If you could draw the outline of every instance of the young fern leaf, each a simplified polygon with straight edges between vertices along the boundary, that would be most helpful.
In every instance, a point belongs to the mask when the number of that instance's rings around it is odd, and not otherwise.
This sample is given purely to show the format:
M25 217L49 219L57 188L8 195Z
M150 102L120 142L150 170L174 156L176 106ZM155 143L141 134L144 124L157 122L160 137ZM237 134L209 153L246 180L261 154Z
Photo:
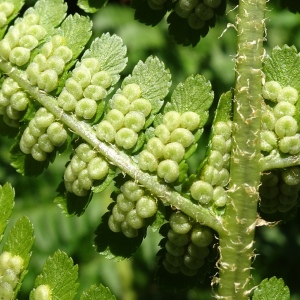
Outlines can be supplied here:
M116 300L116 298L108 288L100 284L101 285L92 285L88 290L84 291L80 298L80 300L89 300L93 299L110 300Z
M96 1L84 0L78 0L77 5L83 10L87 13L94 13L98 11L101 7L105 6L108 0L100 0Z

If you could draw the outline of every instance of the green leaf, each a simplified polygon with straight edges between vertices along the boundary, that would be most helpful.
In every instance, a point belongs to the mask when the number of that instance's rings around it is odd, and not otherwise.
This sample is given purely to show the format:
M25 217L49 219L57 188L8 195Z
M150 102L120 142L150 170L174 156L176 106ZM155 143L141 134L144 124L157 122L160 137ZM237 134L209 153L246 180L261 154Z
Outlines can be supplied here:
M115 300L116 298L108 288L100 284L99 286L93 285L86 291L81 295L80 300Z
M276 277L273 277L269 279L264 279L254 291L253 298L251 299L256 300L270 300L268 299L277 300L289 300L290 298L290 294L289 287L285 286L284 282L281 278L277 279Z
M77 5L83 10L87 13L94 13L98 11L102 6L106 5L107 1L108 0L78 0L78 4Z
M172 95L171 100L166 106L163 113L170 111L176 111L180 113L183 113L188 111L192 111L199 114L201 119L200 123L200 127L204 126L207 121L208 117L208 110L212 104L214 95L211 89L211 84L204 76L200 75L191 75L186 79L184 83L179 83L175 89Z
M0 218L0 243L2 239L4 231L5 231L7 224L12 212L14 205L14 197L15 195L14 190L10 184L6 183L5 185L1 186L0 187L0 213L1 211Z
M127 61L126 53L127 51L126 46L124 46L122 39L116 35L111 35L108 33L104 33L100 38L96 38L92 43L89 49L84 53L82 58L89 58L93 57L98 59L100 61L101 69L107 71L112 77L112 83L113 85L118 81L120 77L119 73L126 67Z
M78 273L78 266L73 264L73 260L67 256L67 254L59 250L54 253L54 255L48 258L45 263L43 267L42 273L37 277L35 283L35 287L38 287L40 285L48 285L52 290L52 295L53 299L68 300L72 300L75 296L77 291L78 285L77 281Z
M232 118L232 108L233 100L232 102L233 96L231 91L229 91L227 92L222 94L219 101L216 112L215 113L215 117L213 123L214 124L215 124L222 121L225 122L230 121Z
M135 83L139 85L142 91L142 97L150 101L152 106L152 114L157 113L161 108L163 104L162 98L163 100L168 93L171 83L171 75L169 70L165 68L164 64L156 57L151 56L147 58L145 62L139 62L133 70L132 74L125 78L122 84L122 88L126 85L131 83Z
M95 232L96 236L94 241L95 243L96 249L99 253L103 255L108 259L112 259L115 261L119 261L130 258L137 250L141 244L145 236L146 232L146 228L140 229L137 237L133 238L129 238L125 237L123 233L119 232L118 233L112 232L108 226L108 219L112 212L106 212L103 216L100 224Z

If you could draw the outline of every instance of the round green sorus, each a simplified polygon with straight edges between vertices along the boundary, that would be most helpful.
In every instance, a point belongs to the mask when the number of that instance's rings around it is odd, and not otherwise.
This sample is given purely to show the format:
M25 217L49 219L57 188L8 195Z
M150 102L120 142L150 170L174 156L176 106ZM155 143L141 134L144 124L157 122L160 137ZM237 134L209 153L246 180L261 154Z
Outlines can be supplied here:
M216 8L220 6L218 5L220 5L222 0L203 0L203 3L208 6L212 8Z
M176 274L180 272L180 268L171 264L166 260L168 259L164 259L162 263L164 267L168 272L172 274Z
M45 108L41 107L42 108L39 108L35 115L34 120L35 118L35 124L40 128L46 128L50 126L55 120L55 119L54 115L47 111Z
M46 134L42 134L38 139L38 145L41 150L45 152L50 153L54 150L54 146L50 139L49 138L48 134L44 133Z
M166 254L166 258L167 262L176 267L180 267L183 263L183 257L181 256L175 256L168 252Z
M52 292L51 288L47 285L43 284L44 285L40 285L34 289L32 293L33 293L33 300L52 300Z
M227 201L227 194L225 190L222 186L217 186L216 188L215 186L213 193L213 197L214 205L218 207L222 207L226 205Z
M126 216L126 212L121 211L117 205L115 204L112 210L112 214L115 220L120 223L125 221Z
M0 254L0 273L3 274L3 273L8 267L8 263L11 258L12 258L12 254L10 253L11 252L5 251Z
M11 63L16 65L18 66L22 66L26 64L29 61L30 57L30 50L26 48L22 47L16 47L12 49L9 55L9 59Z
M139 166L142 170L147 171L153 172L157 170L158 162L155 156L150 152L146 150L144 150L139 154L138 158L138 162Z
M186 276L194 276L198 273L198 269L193 269L189 268L184 265L183 264L180 268L180 271Z
M147 151L148 151L154 155L154 157L158 159L163 157L164 153L164 148L165 146L160 139L156 137L153 137L149 139L146 146Z
M100 71L100 67L101 68L99 60L96 58L84 58L81 62L82 65L88 68L91 73L91 75L93 75L97 72Z
M193 143L194 139L194 137L192 133L188 130L184 128L178 128L171 132L170 139L171 142L177 142L181 143L183 147L187 148L188 147Z
M112 124L109 122L105 120L99 123L96 128L96 136L100 139L98 140L104 141L110 143L114 141L116 133L116 131Z
M0 106L3 107L4 107L10 104L10 98L5 96L4 95L2 91L0 91Z
M284 182L288 185L298 185L300 182L300 168L298 167L292 167L285 169L282 173L282 178Z
M168 144L164 147L164 158L166 159L170 159L177 162L178 163L183 159L185 154L185 150L183 146L179 143L177 142L173 142Z
M188 23L191 28L196 29L200 29L204 27L205 23L205 21L200 18L196 13L191 13L188 17Z
M64 181L64 185L67 192L73 193L73 189L72 188L73 184L76 179L73 181Z
M32 25L39 24L40 20L40 16L34 12L27 12L29 11L25 12L24 16L24 20L28 25Z
M178 212L174 212L170 215L169 222L172 229L178 234L186 234L191 230L192 226L188 216L183 213L179 211Z
M66 63L67 63L72 59L73 55L72 50L66 46L62 45L54 49L53 54L55 56L61 57L64 61Z
M0 29L5 26L7 22L7 18L4 12L0 11Z
M107 94L107 92L103 87L95 85L88 85L85 89L83 93L83 96L87 98L93 99L93 100L97 101L101 100L105 98Z
M179 1L177 1L174 8L174 12L179 16L182 18L186 19L191 13L191 11L187 11L182 9L179 4Z
M13 120L8 117L4 111L3 119L4 123L11 127L19 128L19 121L17 120Z
M128 84L122 88L122 92L121 92L123 96L124 96L131 102L141 97L142 96L142 92L140 86L138 84L132 83L130 84Z
M277 138L274 132L269 130L261 130L260 134L261 142L261 151L271 152L274 148L275 150L277 146Z
M14 26L8 31L4 38L4 39L8 41L11 48L12 50L15 47L17 47L20 37L21 39L21 34L19 29Z
M2 276L2 281L10 284L12 288L16 288L15 287L17 284L19 280L19 279L15 272L14 271L10 269L6 269Z
M47 134L50 140L54 145L59 147L60 146L67 140L67 135L68 137L67 131L64 129L63 124L62 124L58 122L53 122L47 129Z
M3 59L7 61L9 60L9 56L11 52L12 48L10 45L9 41L6 39L4 39L0 41L0 55Z
M128 212L126 216L126 220L129 225L130 226L135 229L139 229L145 226L145 219L139 216L136 211L137 210L133 209L132 210Z
M88 98L83 98L76 103L75 112L77 116L77 117L81 117L85 119L89 119L93 118L97 111L97 105L96 101Z
M76 107L77 101L73 95L64 88L60 94L57 99L58 103L58 104L63 110L68 112L73 111L74 111Z
M276 117L275 116L271 110L267 109L262 112L262 128L268 130L274 130L275 125L276 121Z
M295 204L297 203L298 195L299 194L289 195L279 194L278 199L280 204L287 205Z
M81 171L87 167L87 164L78 157L76 153L72 158L70 164L70 168L71 166L72 170L75 174L79 174Z
M184 254L185 248L182 246L177 246L168 240L165 245L165 247L167 251L168 252L173 255L179 257L177 256L182 256Z
M90 84L91 80L91 74L88 68L82 65L79 65L81 66L75 68L72 72L72 77L75 81L79 83L82 88L88 87L87 86Z
M93 75L91 79L91 83L94 85L100 86L105 89L109 88L110 87L112 83L112 79L110 74L106 71L99 71Z
M165 114L164 113L163 119L163 123L167 128L170 132L171 132L179 127L180 127L181 117L180 113L179 113L175 111L170 111Z
M72 94L75 98L77 100L81 99L83 95L83 90L80 84L73 78L68 78L65 83L65 87L68 92Z
M20 89L19 85L12 79L8 77L8 78L5 79L2 84L1 89L2 92L5 97L10 97L19 91Z
M111 123L115 130L117 131L123 127L124 125L124 116L122 112L116 109L113 109L109 111L106 116L106 120Z
M6 108L5 112L7 117L13 120L18 120L20 117L20 111L16 110L10 105L9 104Z
M220 152L223 156L226 152L226 141L224 137L225 136L219 135L213 135L212 139L211 140L211 150L214 150Z
M208 164L214 167L218 170L220 171L223 167L224 164L222 152L221 154L219 151L213 150L211 151L210 151L208 159Z
M33 60L33 63L35 63L39 66L39 71L41 71L45 70L45 64L46 66L47 59L45 55L41 53L40 53L36 55ZM28 65L30 66L32 63L30 64Z
M65 44L65 37L62 36L62 35L56 34L58 35L54 35L52 36L50 41L54 49L55 48L56 48L60 46Z
M9 300L14 298L14 292L12 287L9 283L1 281L0 283L1 299L5 300Z
M226 153L223 155L224 167L225 169L229 169L230 165L230 161L231 157L230 153Z
M209 252L210 252L208 247L199 247L192 243L189 243L188 247L187 248L187 253L192 257L199 258L197 259L202 259L206 258L209 254Z
M38 88L45 91L46 92L50 92L56 89L58 85L58 76L56 72L53 70L49 69L40 73L39 78L38 76L37 84Z
M0 5L0 11L7 17L9 17L14 11L15 6L14 5L13 3L6 1L5 2L1 2Z
M263 173L261 177L262 184L266 186L276 186L278 183L279 179L278 175L273 172L269 172L267 173Z
M33 147L27 147L21 138L19 145L21 151L25 154L30 154L31 152L31 148Z
M172 229L171 228L168 232L167 236L170 241L177 246L185 246L189 241L189 234L180 234L176 232Z
M72 167L71 169L71 164L69 163L66 168L64 172L64 181L69 182L74 182L77 178L78 173L73 172Z
M282 88L278 94L277 100L278 102L285 101L286 101L292 104L296 104L296 103L298 100L298 92L295 88L288 86L283 88Z
M18 111L23 111L27 108L29 101L29 100L25 92L19 91L11 96L10 100L10 104L12 107L13 108Z
M129 110L132 111L140 112L141 113L146 117L151 113L152 107L151 103L147 99L141 98L134 100L130 105L130 106Z
M293 117L289 116L284 116L282 117L276 121L275 128L275 133L281 138L285 137L286 136L292 136L296 134L298 130L298 126L297 122Z
M25 128L25 129L21 138L21 140L25 147L31 148L33 145L37 143L37 137L33 136L30 131L29 127Z
M30 50L34 49L38 45L39 41L33 36L29 35L25 35L21 37L19 41L19 46L22 47L26 48Z
M203 3L199 3L195 8L195 13L201 20L206 21L210 20L214 15L214 10L212 8L208 6Z
M65 63L64 61L61 57L57 56L52 56L48 58L46 62L45 69L51 69L55 71L58 75L61 75L63 72L65 67Z
M280 93L281 89L281 87L279 83L275 81L269 81L264 84L262 90L262 94L265 99L275 102L277 101L278 95Z
M212 186L219 185L220 185L220 182L222 179L221 175L223 170L224 170L228 171L225 169L223 169L219 171L217 169L210 165L205 165L203 169L203 171L201 179L206 182L212 185ZM227 178L223 178L224 181ZM224 175L228 174L226 173L226 171Z
M214 237L212 232L210 228L198 224L194 226L191 233L191 240L196 246L201 247L206 247L210 245L213 241Z
M95 157L88 163L87 168L89 177L94 180L101 180L107 176L109 170L109 166L107 162L100 157L98 156L96 157Z
M157 171L157 175L161 178L163 178L166 182L170 183L175 181L178 179L180 172L179 168L178 163L172 160L168 159L163 161L162 161L158 164Z
M190 131L194 131L194 130L198 129L200 121L200 117L197 113L193 112L184 112L180 117L180 123L181 127L182 127Z
M88 190L84 189L80 184L77 178L72 184L72 193L73 193L78 196L81 197L86 196L88 194Z
M142 130L146 122L145 117L141 112L135 111L131 111L127 113L124 118L124 126L134 131L134 132L138 132Z
M124 115L128 113L130 109L130 101L124 96L120 94L115 94L112 99L111 102L111 108L119 111Z
M111 231L116 232L120 232L121 230L121 223L116 221L117 220L115 220L113 215L110 215L110 216L108 220L108 225Z
M117 200L116 200L118 208L123 212L127 213L135 208L135 203L127 198L126 198L122 193L117 196Z
M298 195L298 193L300 189L300 188L299 184L291 186L292 185L288 185L284 182L283 181L280 185L280 192L284 195L291 196Z
M128 238L133 238L137 236L138 236L138 230L130 226L130 224L126 221L125 221L121 223L121 230L124 235Z
M34 37L39 41L43 39L46 35L46 31L44 27L40 25L36 24L27 28L26 33Z
M279 148L280 151L284 153L288 153L292 155L298 154L300 151L300 134L295 134L297 135L282 138L279 142L278 144Z
M279 204L277 208L278 211L282 213L285 213L291 210L295 205L295 204L286 205L282 204Z
M279 192L279 187L277 186L272 187L268 186L261 185L259 188L259 192L261 196L262 197L266 199L272 199L278 196L280 191Z
M282 101L278 103L277 103L273 110L275 117L278 119L284 116L294 116L296 112L296 107L292 104L286 101Z
M40 148L38 144L36 144L32 146L31 150L31 154L34 159L38 161L45 161L47 157L47 153Z
M167 144L169 142L170 138L170 132L166 126L167 125L161 124L159 125L155 128L155 135L160 139L163 144Z
M120 188L120 189L124 196L125 197L131 201L138 201L144 194L144 190L140 188L138 184L131 180L127 180Z
M142 218L149 218L155 215L155 214L157 210L157 205L156 200L149 196L143 196L137 201L136 206L136 211L138 215Z
M83 161L87 163L89 163L95 156L96 158L97 153L96 151L92 149L92 148L89 144L85 143L81 143L75 150L76 153L79 158Z
M29 64L26 70L26 73L27 77L31 84L36 85L37 85L38 78L41 72L40 71L40 67L38 63L34 62L33 62Z
M136 144L138 139L138 134L132 130L128 128L122 128L116 133L115 137L115 141L116 143L119 147L123 147L125 149L129 149L133 148Z
M90 190L92 186L93 182L91 178L90 179L88 171L87 169L83 169L78 175L78 182L80 186L81 187L86 190Z
M193 8L197 5L198 1L199 0L179 0L179 5L181 9L185 11L189 11L193 10Z
M229 122L219 121L214 125L213 130L214 135L219 135L223 136L226 141L231 138L231 122Z
M24 267L24 262L23 258L18 255L14 255L8 260L7 264L7 268L13 270L16 275L20 274Z
M209 203L213 198L213 192L214 190L211 184L202 180L198 180L193 183L190 189L191 195L195 200L199 201L200 204L205 205Z
M204 262L204 260L202 259L198 259L194 257L189 255L190 254L185 254L183 258L183 262L186 267L192 269L198 269L203 266Z

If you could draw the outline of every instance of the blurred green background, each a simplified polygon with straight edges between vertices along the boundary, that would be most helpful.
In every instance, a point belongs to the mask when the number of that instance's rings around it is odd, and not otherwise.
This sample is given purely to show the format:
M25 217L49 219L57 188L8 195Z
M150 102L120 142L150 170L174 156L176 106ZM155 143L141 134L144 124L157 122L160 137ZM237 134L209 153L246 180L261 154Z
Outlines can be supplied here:
M160 236L150 230L147 237L135 257L130 260L116 263L105 259L95 252L93 245L94 232L109 202L110 189L95 196L83 217L67 218L53 202L56 194L55 190L61 180L66 162L70 153L59 156L44 174L37 178L24 178L9 165L9 149L13 141L6 138L0 137L0 185L10 181L16 191L16 204L10 226L22 215L28 216L34 226L36 239L29 272L22 287L19 299L27 299L36 277L40 272L46 258L58 249L65 251L79 266L80 291L95 283L101 283L109 287L120 300L152 300L169 299L176 300L211 299L212 292L209 277L202 288L175 294L164 291L154 281L156 258ZM121 1L112 1L107 6L94 15L90 15L94 23L93 38L105 32L115 33L121 37L128 49L128 64L122 76L128 75L139 60L144 60L150 55L157 55L172 72L173 88L191 74L199 73L211 80L216 101L222 93L233 87L234 81L234 60L236 48L236 33L233 27L227 29L227 24L235 22L235 10L218 20L218 24L195 48L176 45L168 35L166 19L155 27L148 27L135 21L132 9ZM256 285L262 278L275 276L284 278L292 293L292 300L300 299L300 229L299 215L287 224L269 228L258 228L255 246L257 255L254 261L254 279ZM300 17L270 5L267 14L267 41L265 45L268 54L275 45L293 44L300 50ZM84 14L76 5L75 1L68 1L70 14L77 12ZM199 157L206 150L204 141L199 147ZM26 2L27 7L37 2L32 0ZM214 104L210 113L212 118L215 107Z

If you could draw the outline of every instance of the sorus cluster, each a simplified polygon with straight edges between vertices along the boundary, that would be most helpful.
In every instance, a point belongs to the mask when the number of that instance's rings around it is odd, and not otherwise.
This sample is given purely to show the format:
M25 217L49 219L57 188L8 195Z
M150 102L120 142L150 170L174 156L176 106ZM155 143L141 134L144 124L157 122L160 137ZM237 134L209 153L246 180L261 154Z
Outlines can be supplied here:
M20 275L23 270L24 261L21 257L17 255L13 255L9 252L6 251L0 254L0 299L3 300L9 300L14 299L14 290L19 280Z
M44 27L39 24L40 18L37 14L33 13L28 13L22 18L17 19L14 26L10 26L8 31L5 36L0 42L0 55L4 60L9 61L13 64L19 66L23 66L29 62L30 56L32 50L37 47L40 42L46 35L46 31Z
M174 9L178 16L182 18L187 19L189 26L194 29L200 29L204 27L206 22L210 20L214 17L215 13L215 9L217 9L221 4L222 0L177 0ZM149 7L155 10L158 10L162 9L167 0L148 0Z
M47 157L47 153L54 152L55 148L61 146L67 139L67 131L60 122L55 121L55 117L44 108L38 109L34 116L30 121L28 125L25 129L21 137L19 145L21 150L24 154L31 154L34 159L38 161L44 161Z
M99 139L108 143L114 143L118 146L126 150L133 149L137 143L140 131L144 128L146 122L146 118L150 115L152 106L149 100L142 98L142 91L139 85L134 83L132 83L125 86L114 95L110 102L111 110L106 115L104 119L96 127L96 134Z
M72 158L70 162L67 166L64 175L64 180L65 186L67 191L73 193L78 196L83 196L87 195L89 191L92 187L95 180L102 180L107 176L109 169L108 163L94 150L91 147L91 146L85 143L81 143L75 150L75 153Z
M36 300L51 300L53 299L52 294L52 290L48 285L42 284L44 285L40 285L34 289L31 293L31 297L33 294L33 298L29 298L31 299Z
M226 122L220 121L215 124L213 130L213 136L211 140L210 151L207 161L201 172L200 180L195 181L192 185L190 189L191 196L202 205L209 205L212 203L217 207L224 207L227 201L227 196L225 188L229 181L229 171L231 144L231 121Z
M13 3L9 2L1 2L0 5L0 29L4 27L7 23L8 18L13 14L15 8Z
M162 123L155 128L155 136L149 139L144 150L138 155L138 163L140 168L145 171L152 172L157 172L157 175L165 181L169 183L176 181L178 179L180 172L179 164L183 160L188 147L193 144L194 140L193 132L198 129L200 121L200 116L194 112L186 112L181 114L175 111L166 112L163 117Z
M263 174L261 179L262 183L259 189L260 197L261 198L260 207L261 211L268 214L272 214L277 212L284 213L292 209L297 205L298 197L300 189L300 167L291 167L281 170L274 170L267 172Z
M85 119L90 119L94 117L97 111L97 102L105 98L107 94L107 89L112 85L112 79L110 74L106 70L101 70L101 66L99 60L96 58L84 58L81 62L76 65L72 72L71 77L66 80L64 88L58 97L58 104L65 112L75 112L77 117Z
M274 149L278 149L283 153L294 155L300 153L300 139L299 128L296 118L295 120L296 106L298 99L298 92L295 88L288 86L283 88L277 81L268 81L263 87L262 94L265 99L275 103L273 106L266 105L262 113L261 149L263 152L270 152Z
M138 184L131 180L124 183L120 188L120 192L117 196L116 201L112 209L112 213L109 218L108 223L109 228L114 232L122 232L125 236L129 238L135 238L138 234L138 230L145 226L145 219L149 218L155 215L157 208L157 204L154 198L150 196L145 194L144 191Z
M165 257L162 262L166 270L170 273L176 274L180 272L187 276L195 276L198 272L205 264L205 260L208 256L210 252L209 245L213 242L214 238L212 230L208 227L197 224L193 224L189 219L188 216L181 212L173 212L171 215L169 220L170 228L167 233L164 246L166 250Z

